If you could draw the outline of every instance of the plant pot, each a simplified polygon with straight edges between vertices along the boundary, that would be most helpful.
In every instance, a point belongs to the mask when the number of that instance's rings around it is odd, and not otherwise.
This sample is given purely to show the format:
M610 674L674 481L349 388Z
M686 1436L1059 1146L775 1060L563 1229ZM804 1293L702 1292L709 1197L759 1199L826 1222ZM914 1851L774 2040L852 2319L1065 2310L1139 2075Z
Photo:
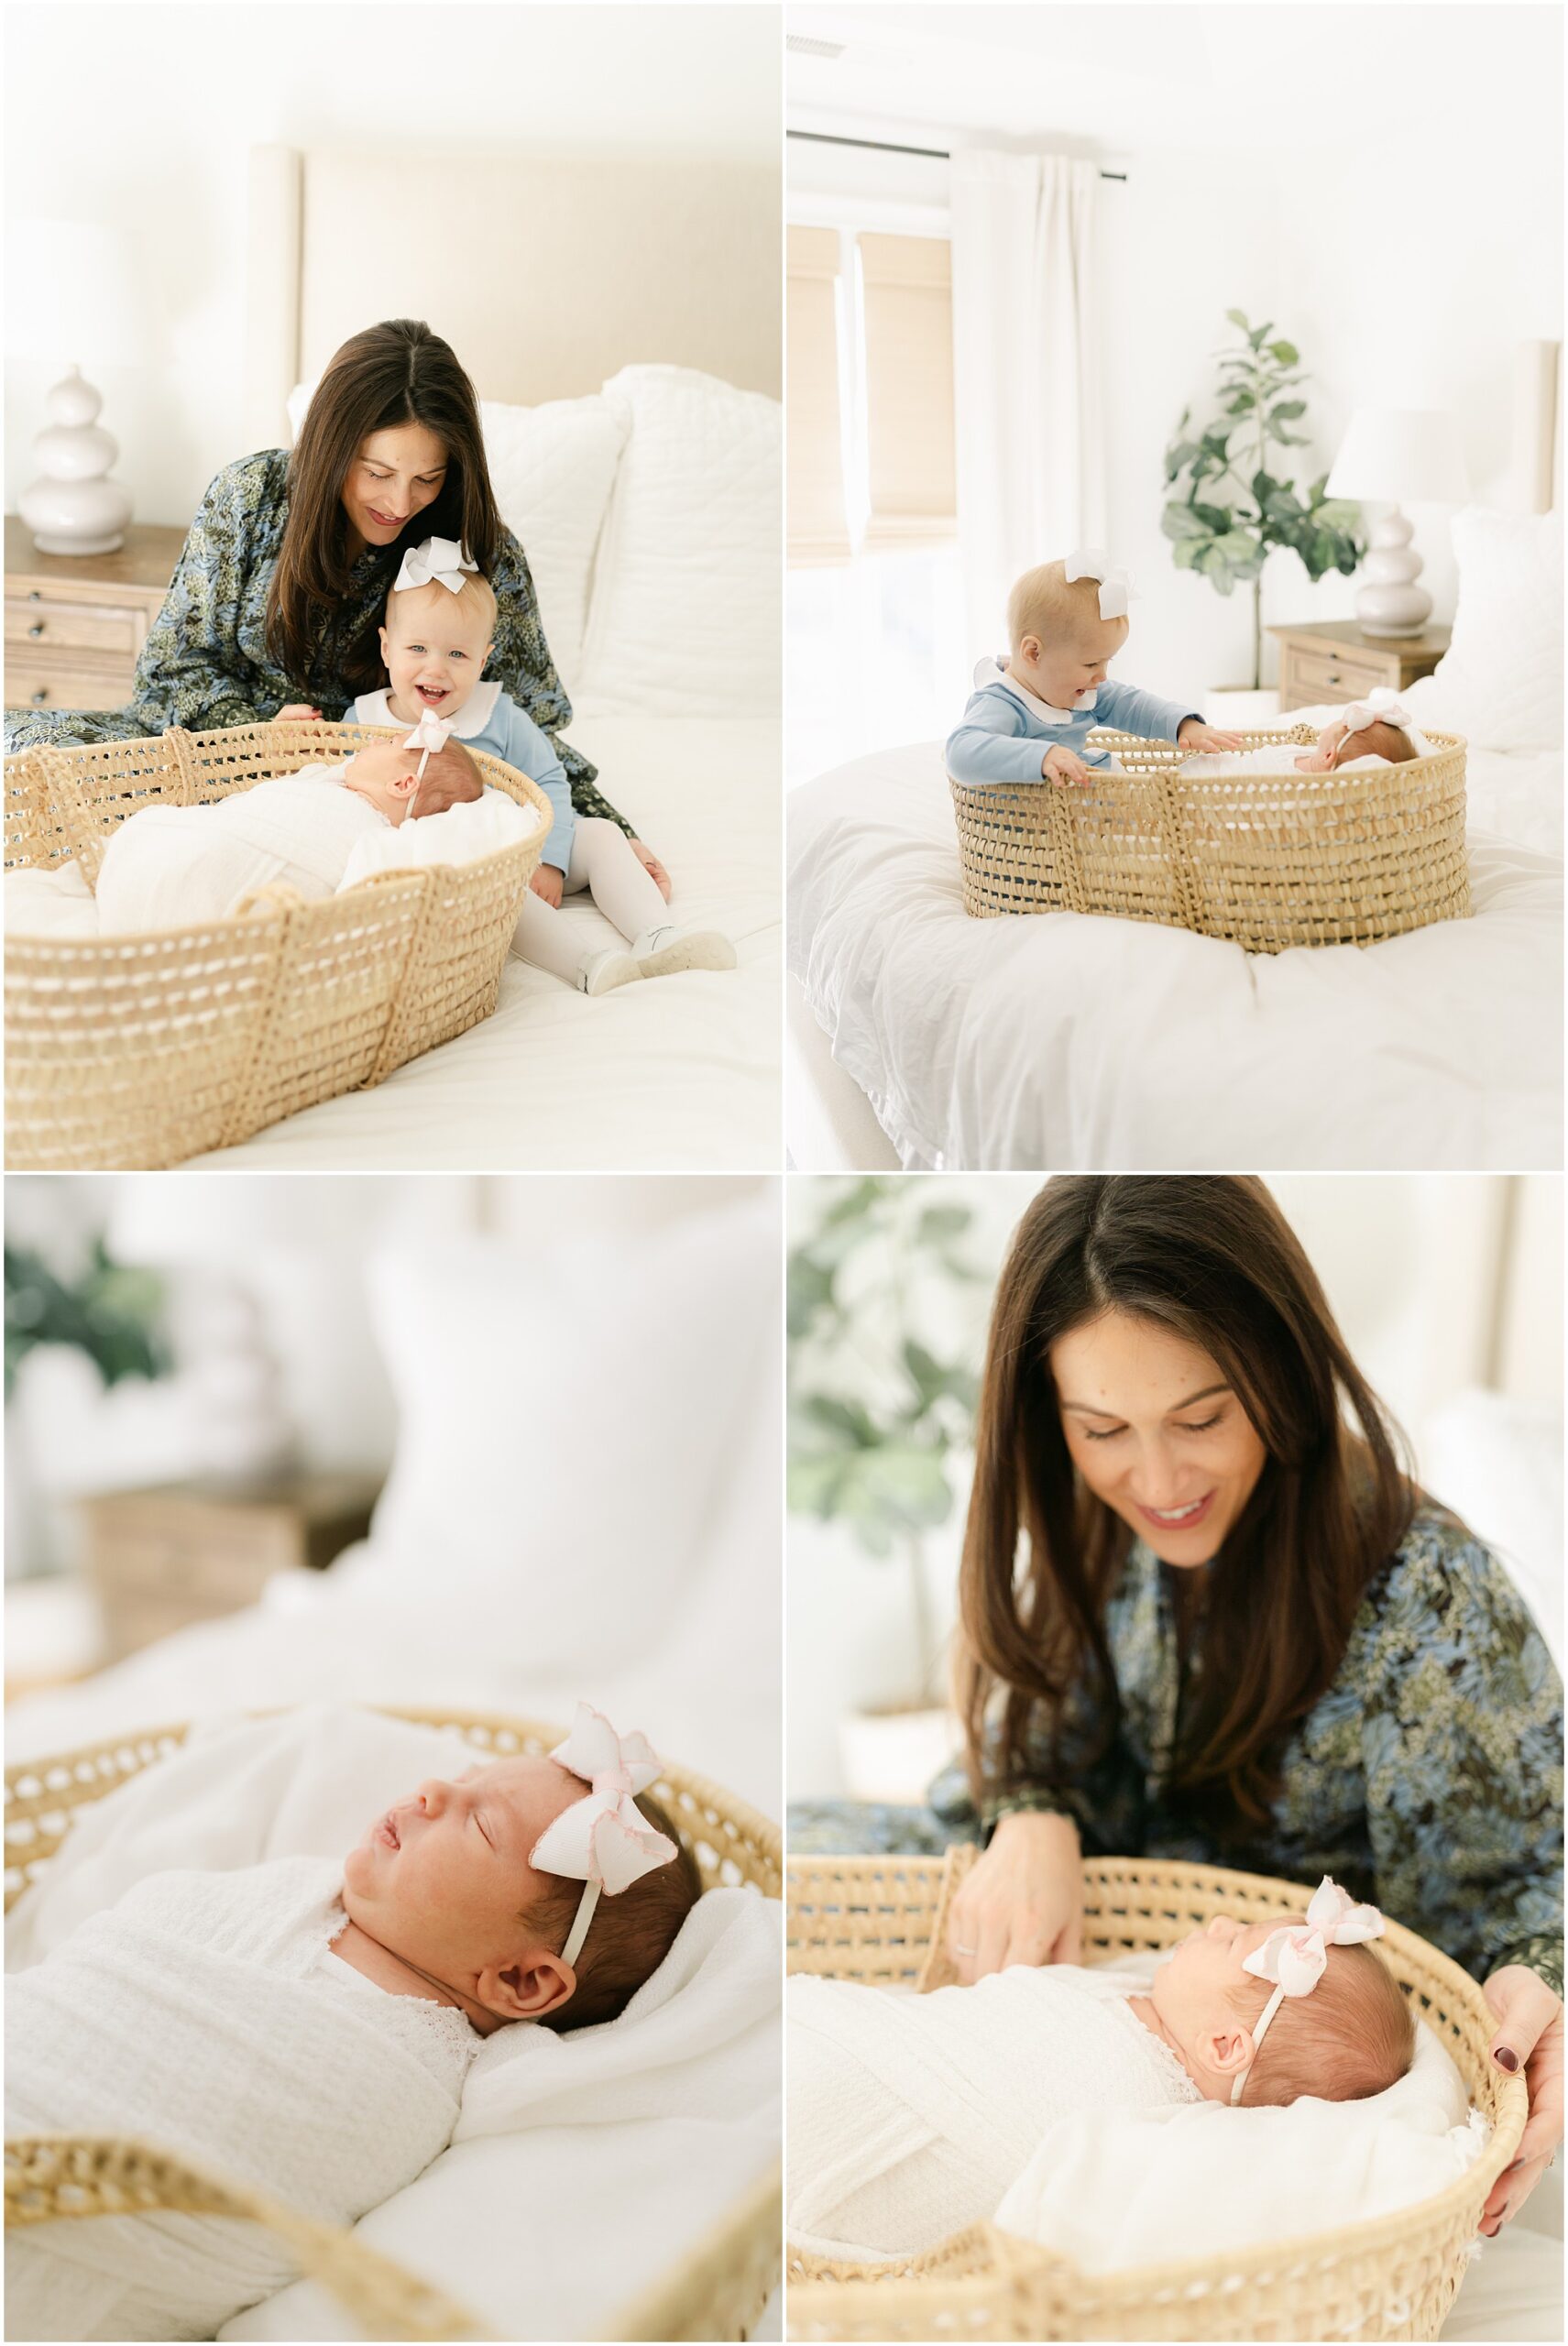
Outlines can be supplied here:
M1204 700L1205 721L1223 730L1274 725L1280 714L1277 688L1257 688L1241 685L1223 685L1209 688Z
M962 1746L961 1727L954 1714L943 1708L910 1707L849 1714L839 1721L839 1749L846 1795L855 1800L900 1804L922 1803L932 1779L957 1756Z

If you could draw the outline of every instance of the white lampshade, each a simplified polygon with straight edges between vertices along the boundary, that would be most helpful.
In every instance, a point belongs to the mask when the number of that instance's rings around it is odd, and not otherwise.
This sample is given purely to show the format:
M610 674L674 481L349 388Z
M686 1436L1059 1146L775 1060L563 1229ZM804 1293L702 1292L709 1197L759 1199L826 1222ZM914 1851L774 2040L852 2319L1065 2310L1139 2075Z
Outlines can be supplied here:
M1327 495L1336 499L1417 503L1463 504L1470 495L1468 475L1456 426L1446 411L1364 408L1354 411L1327 483Z
M122 230L97 223L25 218L7 225L5 347L10 355L87 367L143 363L149 355L148 301L129 238Z

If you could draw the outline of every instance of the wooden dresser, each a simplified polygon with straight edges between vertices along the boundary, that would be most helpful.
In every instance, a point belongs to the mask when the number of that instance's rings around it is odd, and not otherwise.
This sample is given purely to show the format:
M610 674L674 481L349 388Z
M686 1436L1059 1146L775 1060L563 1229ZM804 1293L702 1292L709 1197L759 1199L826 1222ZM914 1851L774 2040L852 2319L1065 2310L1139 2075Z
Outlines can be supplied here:
M173 573L186 533L177 527L131 525L120 550L107 555L63 556L40 554L21 520L7 515L5 526L5 696L7 708L93 709L120 707L130 702L136 661Z
M1449 647L1450 630L1431 627L1415 638L1381 638L1365 634L1352 620L1267 628L1279 646L1279 707L1281 713L1296 707L1355 701L1380 685L1398 692L1434 669Z
M214 1617L255 1602L266 1582L279 1573L324 1568L350 1543L366 1537L379 1481L350 1474L307 1474L254 1485L188 1483L103 1493L79 1502L85 1535L85 1565L103 1617L105 1659L116 1659L196 1620Z

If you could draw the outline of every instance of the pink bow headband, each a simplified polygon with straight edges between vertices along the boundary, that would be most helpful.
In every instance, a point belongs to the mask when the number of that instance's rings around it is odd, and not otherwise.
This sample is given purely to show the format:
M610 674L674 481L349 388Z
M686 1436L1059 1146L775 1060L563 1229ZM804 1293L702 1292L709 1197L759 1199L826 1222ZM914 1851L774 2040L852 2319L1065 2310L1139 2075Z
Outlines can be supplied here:
M1266 2032L1283 2000L1310 1995L1325 1971L1329 1946L1358 1944L1384 1935L1385 1920L1375 1907L1356 1903L1325 1874L1309 1904L1304 1921L1278 1928L1241 1963L1243 1970L1277 1985L1253 2034L1253 2060L1234 2080L1231 2105L1237 2104Z
M600 1893L616 1896L647 1873L676 1858L679 1849L668 1836L651 1826L635 1805L635 1794L647 1789L657 1780L662 1763L640 1731L620 1738L605 1717L586 1702L579 1702L570 1735L550 1756L592 1788L556 1817L532 1847L529 1863L541 1870L584 1881L586 1885L562 1957L572 1963L584 1944Z
M1389 686L1374 687L1365 699L1348 704L1337 713L1350 733L1354 733L1376 722L1382 722L1405 731L1419 754L1428 754L1431 747L1424 734L1414 725L1398 696Z

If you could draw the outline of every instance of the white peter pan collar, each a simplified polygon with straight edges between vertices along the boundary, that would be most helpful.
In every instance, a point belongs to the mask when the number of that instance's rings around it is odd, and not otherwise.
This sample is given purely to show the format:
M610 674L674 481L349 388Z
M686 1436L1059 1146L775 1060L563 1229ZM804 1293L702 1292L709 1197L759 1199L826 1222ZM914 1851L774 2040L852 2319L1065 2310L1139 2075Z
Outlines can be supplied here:
M987 656L977 663L973 674L975 689L982 689L991 685L1000 684L1023 702L1026 708L1043 723L1053 728L1070 727L1080 713L1094 708L1097 697L1096 688L1091 687L1080 696L1070 709L1062 709L1047 703L1013 677L1003 660Z
M492 680L477 685L458 716L447 721L454 736L461 740L471 740L488 728L503 688L499 682ZM366 713L357 720L366 724L395 728L403 723L389 709L387 688L360 697L355 706Z

